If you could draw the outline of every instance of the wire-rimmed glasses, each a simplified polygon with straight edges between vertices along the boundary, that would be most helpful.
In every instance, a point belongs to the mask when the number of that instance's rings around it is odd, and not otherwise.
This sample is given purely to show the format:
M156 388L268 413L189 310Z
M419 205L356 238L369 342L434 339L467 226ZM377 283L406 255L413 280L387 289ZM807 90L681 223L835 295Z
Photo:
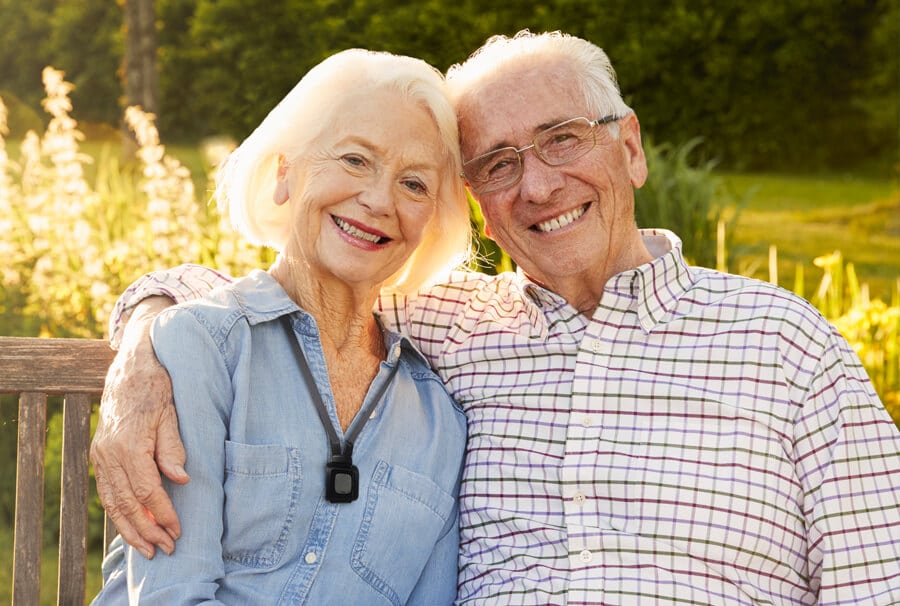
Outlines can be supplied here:
M559 166L573 161L587 154L596 144L595 126L609 123L618 120L622 116L611 115L592 121L582 116L568 120L542 131L535 136L530 144L521 148L507 147L494 150L471 159L463 165L463 176L466 180L471 191L477 194L491 193L515 184L521 179L524 167L522 153L532 148L538 158L550 166Z

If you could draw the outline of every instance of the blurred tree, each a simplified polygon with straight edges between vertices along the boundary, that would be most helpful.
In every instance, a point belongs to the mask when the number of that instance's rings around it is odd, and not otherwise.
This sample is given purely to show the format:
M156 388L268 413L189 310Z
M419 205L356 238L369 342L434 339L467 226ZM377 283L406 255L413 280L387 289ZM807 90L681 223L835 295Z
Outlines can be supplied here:
M882 68L873 62L872 34L886 5L895 0L794 0L788 3L738 1L724 4L711 0L684 1L643 4L634 11L639 17L634 30L627 32L627 60L618 64L624 90L629 92L646 128L662 141L683 141L700 134L726 165L749 168L802 168L852 165L865 155L865 132L872 127L857 99L861 85Z
M887 164L893 166L894 174L900 174L900 0L887 0L879 4L879 17L867 42L867 52L870 66L878 66L868 70L869 77L861 81L854 94L853 103L860 108L865 115L862 131L865 146L864 157L883 157Z
M59 0L51 16L51 33L49 42L51 57L48 64L65 72L68 80L76 86L71 96L75 115L84 128L84 122L117 124L120 118L121 88L117 74L122 54L122 15L116 4L107 0Z
M52 27L52 14L57 0L36 0L32 2L23 2L19 0L0 0L0 20L3 24L0 28L0 89L9 91L31 107L38 108L44 94L41 78L41 72L51 59L50 42Z
M32 2L21 2L17 0L0 0L0 90L8 91L42 115L40 101L44 95L41 74L44 67L49 65L66 72L68 80L77 86L72 96L76 109L74 114L78 120L115 124L119 121L121 89L117 80L117 70L121 55L121 15L115 4L105 0L36 0ZM16 124L10 124L14 131L18 130Z
M157 69L157 47L155 0L123 0L125 31L125 52L123 70L125 105L139 105L144 111L156 114L159 108L159 81Z

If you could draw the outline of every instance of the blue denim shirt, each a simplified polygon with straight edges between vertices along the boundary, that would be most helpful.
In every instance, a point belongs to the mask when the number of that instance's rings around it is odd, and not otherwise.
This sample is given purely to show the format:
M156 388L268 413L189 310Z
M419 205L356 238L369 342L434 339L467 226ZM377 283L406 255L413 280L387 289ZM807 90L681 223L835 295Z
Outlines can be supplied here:
M325 464L330 452L326 433L310 399L289 339L296 337L308 361L338 436L342 434L335 410L317 325L311 316L299 309L270 275L257 270L232 285L212 292L207 298L170 308L155 321L151 338L158 357L171 375L190 481L188 485L165 484L182 522L183 532L171 557L159 551L151 562L118 540L103 566L107 584L93 603L178 604L414 604L447 605L455 600L458 545L457 495L465 441L465 417L425 360L404 337L385 331L388 354L365 399L373 398L395 364L400 366L387 392L356 439L352 455L361 479L358 500L338 505L325 500ZM293 336L276 319L292 313Z

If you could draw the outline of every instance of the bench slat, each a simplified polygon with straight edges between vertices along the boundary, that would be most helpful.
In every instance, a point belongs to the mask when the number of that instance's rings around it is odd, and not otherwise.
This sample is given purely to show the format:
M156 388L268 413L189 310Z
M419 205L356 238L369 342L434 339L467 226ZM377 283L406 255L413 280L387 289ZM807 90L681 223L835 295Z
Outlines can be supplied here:
M44 454L46 423L46 395L41 393L22 393L19 402L16 491L12 606L38 606L39 602L42 537Z
M3 337L0 341L0 393L41 392L51 395L61 395L67 393L94 393L99 394L102 390L107 369L116 353L110 349L105 341L93 339L46 339Z
M60 530L59 555L60 561L72 564L59 567L57 596L84 595L86 590L87 538L88 514L88 453L90 442L90 424L91 402L88 394L66 394L64 402L63 416L62 467L60 513Z

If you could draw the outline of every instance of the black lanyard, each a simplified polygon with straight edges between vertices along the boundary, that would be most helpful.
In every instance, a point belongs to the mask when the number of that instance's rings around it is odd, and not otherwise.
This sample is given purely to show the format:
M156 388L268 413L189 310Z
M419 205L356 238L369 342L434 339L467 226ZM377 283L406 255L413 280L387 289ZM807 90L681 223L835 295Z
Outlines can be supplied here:
M289 316L285 315L282 320L305 380L318 415L329 439L331 454L329 461L326 465L326 497L329 502L338 503L352 502L357 499L359 491L358 469L352 462L353 443L392 382L400 364L399 360L393 366L387 380L383 382L376 396L372 398L367 406L359 411L345 436L343 445L328 415L328 411L319 391L311 370L299 344Z

